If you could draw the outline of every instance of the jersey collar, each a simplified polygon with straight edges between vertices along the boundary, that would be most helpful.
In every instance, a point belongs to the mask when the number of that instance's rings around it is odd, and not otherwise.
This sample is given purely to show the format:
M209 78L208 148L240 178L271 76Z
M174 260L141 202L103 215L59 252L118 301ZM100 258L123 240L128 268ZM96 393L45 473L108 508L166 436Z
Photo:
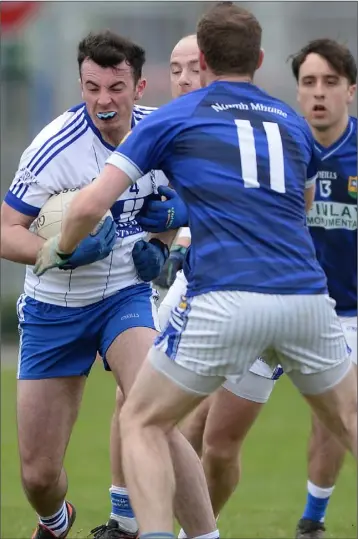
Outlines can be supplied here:
M338 140L328 147L323 146L315 140L315 148L319 153L322 161L325 160L338 151L346 142L350 137L353 131L353 122L351 117L349 120L347 126L344 132Z

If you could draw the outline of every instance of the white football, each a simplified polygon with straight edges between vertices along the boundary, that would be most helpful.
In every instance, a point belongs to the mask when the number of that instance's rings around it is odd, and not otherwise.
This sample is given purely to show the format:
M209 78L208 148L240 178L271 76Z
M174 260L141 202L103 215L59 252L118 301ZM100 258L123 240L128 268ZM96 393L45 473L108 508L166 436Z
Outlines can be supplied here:
M45 239L49 239L51 237L56 235L61 232L63 219L74 197L79 191L79 189L73 188L71 189L67 189L50 197L41 209L39 214L33 224L33 231L39 236ZM100 227L107 216L113 217L109 209L95 228L96 231Z

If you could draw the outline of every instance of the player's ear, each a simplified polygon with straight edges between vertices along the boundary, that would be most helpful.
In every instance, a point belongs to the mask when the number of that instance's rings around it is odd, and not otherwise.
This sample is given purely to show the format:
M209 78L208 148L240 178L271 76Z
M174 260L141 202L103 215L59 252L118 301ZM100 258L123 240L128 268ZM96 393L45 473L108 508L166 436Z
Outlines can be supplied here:
M205 57L203 52L201 51L199 51L199 66L202 71L208 70L207 69L207 65Z
M145 90L147 82L146 79L140 79L138 83L137 84L135 94L135 101L137 101L141 99Z
M84 98L83 93L83 86L81 78L79 78L78 81L80 85L81 91L81 95L82 99Z
M265 52L263 48L260 49L260 50L258 62L257 67L256 69L258 70L262 65L264 58Z
M355 83L354 85L350 85L348 91L348 96L347 103L350 104L353 102L357 88L357 86Z

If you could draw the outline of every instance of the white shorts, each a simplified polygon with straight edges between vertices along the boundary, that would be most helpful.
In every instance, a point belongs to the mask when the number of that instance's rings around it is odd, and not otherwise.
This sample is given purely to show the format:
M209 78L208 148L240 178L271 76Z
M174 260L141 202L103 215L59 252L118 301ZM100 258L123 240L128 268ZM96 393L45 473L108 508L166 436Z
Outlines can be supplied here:
M339 317L344 335L349 349L350 357L353 363L357 366L357 317Z
M224 388L237 396L254 402L263 403L267 402L274 387L276 381L283 372L280 366L271 367L260 358L255 361L246 375L242 377L234 375L229 375L223 385ZM187 288L187 281L182 270L177 273L176 278L173 284L169 289L159 308L159 323L162 330L164 330L168 323L173 309L179 304L182 296L185 296Z
M346 343L338 317L334 311L335 302L327 295L284 295L262 294L238 291L217 291L189 298L182 297L180 303L172 311L169 322L163 332L156 340L150 355L151 360L155 367L189 391L202 394L209 394L222 384L229 375L235 375L242 379L259 356L274 368L279 362L302 393L313 394L325 391L337 384L349 370L350 366Z

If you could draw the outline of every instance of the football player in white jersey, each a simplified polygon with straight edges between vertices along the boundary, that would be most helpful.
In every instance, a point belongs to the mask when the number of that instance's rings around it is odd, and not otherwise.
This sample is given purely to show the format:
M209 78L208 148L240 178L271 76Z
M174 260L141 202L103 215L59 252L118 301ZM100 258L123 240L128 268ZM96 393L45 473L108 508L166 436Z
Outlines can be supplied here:
M25 289L17 304L20 334L17 404L18 432L22 481L27 498L40 518L32 539L47 539L67 536L75 518L75 507L66 501L67 479L63 464L64 456L78 412L86 379L99 352L107 369L112 371L125 397L158 331L157 314L150 281L159 274L167 256L168 247L164 242L170 243L175 232L169 231L159 238L143 241L148 236L136 222L136 215L159 186L168 184L162 172L153 171L145 176L140 185L129 188L110 208L114 219L108 218L96 235L84 238L63 270L55 269L40 278L33 273L33 265L44 240L33 233L33 223L41 208L52 195L67 189L80 189L96 178L109 155L136 122L148 115L154 109L134 105L142 96L146 83L141 74L146 54L141 47L110 32L89 35L79 43L78 60L83 103L65 112L42 130L22 155L18 170L1 207L1 254L3 258L26 265ZM198 499L203 509L200 525L213 529L215 525L209 498L203 499L200 484L206 484L196 454L178 431L173 438L173 451L179 454L178 469L184 486L186 476L190 482L190 494L198 486ZM123 484L117 501L124 507L129 499ZM129 529L129 535L136 536L137 528ZM186 521L185 513L179 513L180 520ZM193 485L192 476L199 478Z

